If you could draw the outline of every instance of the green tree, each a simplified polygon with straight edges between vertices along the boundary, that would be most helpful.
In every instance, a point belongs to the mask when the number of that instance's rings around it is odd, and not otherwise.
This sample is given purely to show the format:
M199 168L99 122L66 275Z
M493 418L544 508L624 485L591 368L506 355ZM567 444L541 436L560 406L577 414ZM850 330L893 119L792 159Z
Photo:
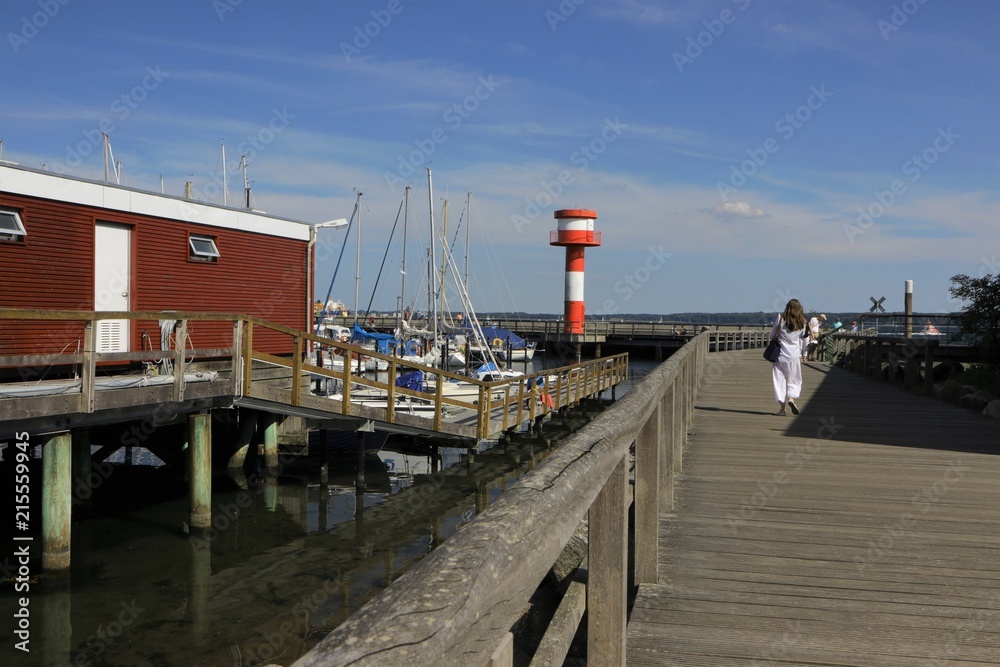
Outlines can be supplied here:
M975 278L962 274L952 277L953 286L949 290L952 296L968 303L961 311L960 338L967 340L979 349L983 360L995 373L1000 374L1000 275L986 275L980 278Z

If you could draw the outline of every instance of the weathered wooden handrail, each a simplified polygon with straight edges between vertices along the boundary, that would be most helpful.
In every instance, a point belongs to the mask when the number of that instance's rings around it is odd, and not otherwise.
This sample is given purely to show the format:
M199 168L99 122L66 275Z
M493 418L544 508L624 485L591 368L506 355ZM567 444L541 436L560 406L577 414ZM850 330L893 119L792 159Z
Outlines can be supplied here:
M97 408L95 386L97 363L157 360L165 357L173 362L174 379L170 400L177 403L185 400L184 376L186 359L194 353L212 353L219 358L229 358L232 372L229 383L233 397L254 397L253 364L257 362L287 369L292 379L286 400L290 406L300 407L303 399L302 378L310 375L340 380L342 387L342 401L329 406L345 415L353 414L350 393L353 384L385 391L388 397L405 396L432 401L434 405L433 430L440 430L444 407L468 409L476 414L475 438L489 439L494 418L498 416L504 430L509 427L510 413L517 408L518 424L522 423L521 402L530 397L529 418L535 420L538 407L534 403L541 395L534 390L540 377L556 376L557 391L543 411L557 410L592 393L597 383L611 387L627 375L627 355L619 355L492 382L484 382L445 370L411 363L403 364L399 358L250 316L230 313L103 311L39 311L0 308L0 320L38 320L79 322L83 351L64 354L32 355L0 357L0 365L21 366L25 363L80 366L79 412L94 412ZM96 322L110 319L141 321L171 320L177 323L174 349L133 352L97 352L95 342ZM335 371L313 364L307 353L312 345L335 349L348 360L357 355L389 362L391 372L385 382L352 374L350 362L345 363L343 371ZM231 347L210 349L186 349L188 324L193 321L230 323L232 330ZM400 371L419 369L437 380L437 389L432 395L394 385ZM479 401L466 401L442 395L443 383L451 378L480 386ZM271 333L272 352L261 351L255 344L255 329ZM386 404L385 421L395 424L397 417L394 404ZM498 392L503 398L492 400Z
M704 332L690 341L590 424L577 432L480 515L371 601L294 664L298 667L322 667L336 665L510 665L510 630L585 515L589 512L588 613L588 663L599 665L624 665L627 590L628 464L631 445L635 443L635 509L636 581L655 581L658 551L657 514L673 507L673 475L680 470L682 450L709 343L722 347L714 332ZM744 332L725 339L738 348L763 347L767 339L758 332Z

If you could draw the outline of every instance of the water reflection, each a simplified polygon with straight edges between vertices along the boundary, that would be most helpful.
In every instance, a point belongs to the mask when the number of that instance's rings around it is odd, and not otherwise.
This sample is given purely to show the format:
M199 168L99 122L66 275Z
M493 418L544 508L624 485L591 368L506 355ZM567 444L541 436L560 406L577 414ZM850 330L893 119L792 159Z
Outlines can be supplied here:
M74 506L73 557L70 574L57 578L41 572L40 563L33 565L30 592L31 654L13 649L13 615L24 592L15 592L10 558L0 590L0 612L8 639L0 647L0 665L250 666L272 663L288 665L411 566L493 502L552 451L552 446L598 413L598 406L547 422L541 434L516 435L507 445L468 456L465 450L428 448L424 442L387 442L364 458L366 491L355 491L357 455L283 458L280 475L217 471L213 481L212 528L190 535L187 483L181 466L148 456L148 450L122 451L89 497ZM651 362L632 362L628 381L616 390L619 398L656 365ZM40 490L40 477L34 474L33 488Z
M514 437L506 446L480 451L470 458L464 450L442 449L438 458L410 443L394 452L393 442L365 457L366 492L355 490L357 457L305 458L284 461L280 476L217 473L213 480L213 527L188 535L189 508L184 474L172 466L119 465L94 494L94 519L73 524L73 562L68 577L36 576L31 589L32 653L22 655L8 640L0 650L0 665L231 665L289 664L412 565L481 511L551 452L552 444L597 414L593 407L588 415L572 412L564 424L557 418L545 426L544 433ZM0 590L3 617L10 620L17 604L12 578Z

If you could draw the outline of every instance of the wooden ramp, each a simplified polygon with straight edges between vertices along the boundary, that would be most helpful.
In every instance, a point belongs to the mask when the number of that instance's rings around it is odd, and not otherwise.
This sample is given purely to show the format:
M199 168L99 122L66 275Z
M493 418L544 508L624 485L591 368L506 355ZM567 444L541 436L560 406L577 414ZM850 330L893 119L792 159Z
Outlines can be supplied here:
M627 653L629 665L695 665L700 666L803 665L885 667L1000 665L1000 422L823 364L806 364L800 416L775 417L769 366L756 350L708 356L673 513L661 515L659 584L640 587L628 624Z

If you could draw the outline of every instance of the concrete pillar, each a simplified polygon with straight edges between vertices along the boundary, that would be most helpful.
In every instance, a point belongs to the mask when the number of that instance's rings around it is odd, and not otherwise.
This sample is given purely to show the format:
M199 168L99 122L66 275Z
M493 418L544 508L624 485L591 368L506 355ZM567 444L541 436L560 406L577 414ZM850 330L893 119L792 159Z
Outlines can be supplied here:
M190 493L190 525L194 528L210 528L211 521L211 413L189 414L189 431L188 454Z
M43 568L47 570L62 570L70 567L71 540L72 484L72 444L70 432L64 432L49 437L43 444L42 534L43 540Z

